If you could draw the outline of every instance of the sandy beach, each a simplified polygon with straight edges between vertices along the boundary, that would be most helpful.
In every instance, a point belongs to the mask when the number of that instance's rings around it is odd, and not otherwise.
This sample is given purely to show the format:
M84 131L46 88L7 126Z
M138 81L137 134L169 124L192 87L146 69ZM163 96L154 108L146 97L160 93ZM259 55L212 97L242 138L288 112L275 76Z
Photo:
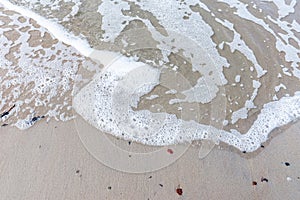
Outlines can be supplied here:
M204 34L194 34L188 27L182 32L166 28L173 16L165 16L168 20L155 16L157 4L151 12L143 10L147 3L142 6L129 1L121 5L130 6L129 10L116 6L109 10L110 0L104 3L83 1L79 3L62 2L65 12L35 6L19 1L20 5L29 7L41 16L46 9L46 17L53 18L63 27L66 35L50 32L40 18L34 19L5 8L0 4L0 30L4 37L0 41L3 47L0 57L3 61L0 67L0 115L0 200L38 199L102 200L129 199L162 200L184 199L189 200L208 199L291 200L298 199L300 195L300 120L294 120L298 111L291 113L283 109L292 105L271 106L261 112L269 102L291 97L299 90L299 56L293 61L289 60L299 48L299 32L290 14L299 21L299 12L294 13L279 9L278 14L285 15L290 27L278 19L276 26L270 17L279 17L267 9L262 12L255 6L261 6L259 2L253 3L249 9L256 18L265 20L266 25L240 13L236 16L235 9L244 8L237 3L236 8L224 3L206 3L187 6L183 19L187 20L196 18L203 27L194 29ZM140 132L124 141L121 135L105 133L94 128L91 120L100 121L102 111L87 119L74 108L80 104L84 114L91 112L90 108L96 105L83 95L83 101L74 106L74 94L93 81L93 76L103 69L106 63L97 57L98 50L110 50L153 64L154 68L167 56L168 62L163 63L166 71L162 70L160 83L147 94L138 97L138 104L132 112L148 110L154 113L170 113L182 120L191 120L223 130L230 135L242 137L248 134L250 139L257 139L258 149L249 149L254 152L241 151L244 146L222 141L217 145L206 140L160 147L144 145L133 141L139 141ZM197 85L202 77L206 77L203 91L197 100L188 95L189 89ZM186 51L198 40L207 46L199 48L199 54L188 57ZM183 41L170 47L169 54L164 54L162 48L169 48L165 36L167 32L176 39L170 40L171 45L175 40ZM69 32L87 40L67 40ZM90 44L94 54L85 56L85 44ZM112 100L132 95L119 93ZM148 71L141 79L152 80ZM116 21L111 22L111 13L117 13ZM199 62L202 68L198 71L192 67ZM120 129L132 130L123 122ZM170 138L177 136L171 126ZM261 113L267 113L262 121L258 121ZM139 82L139 72L136 77L131 83ZM113 107L114 114L119 115L117 106ZM291 38L283 37L284 29ZM116 23L110 30L111 23ZM268 130L274 130L268 135ZM299 8L300 2L295 7Z
M299 164L300 122L294 124L282 133L277 135L261 152L254 156L242 155L233 152L228 149L221 149L217 147L203 160L198 159L199 147L192 147L174 163L167 167L158 171L144 174L133 174L120 172L105 166L91 155L82 144L74 127L74 121L64 123L51 122L47 124L43 122L38 123L34 128L24 131L20 131L13 128L1 128L0 179L0 189L1 199L271 199L296 199L300 194L299 187L300 183ZM176 190L180 186L183 192L182 196L178 195ZM129 145L124 140L124 145ZM134 143L130 145L138 145ZM106 154L110 154L109 150Z

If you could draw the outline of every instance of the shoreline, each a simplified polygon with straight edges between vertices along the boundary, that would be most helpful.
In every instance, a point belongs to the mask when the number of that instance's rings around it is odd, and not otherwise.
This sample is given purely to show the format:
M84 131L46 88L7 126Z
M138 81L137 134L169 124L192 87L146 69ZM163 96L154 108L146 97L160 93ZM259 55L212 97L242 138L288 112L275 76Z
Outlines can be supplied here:
M162 75L164 82L175 87L156 86L147 94L139 97L138 105L132 111L148 110L156 114L169 113L187 120L195 120L198 124L213 125L225 132L236 130L240 133L247 133L259 117L263 108L273 101L274 107L268 110L282 112L292 122L276 128L269 133L265 142L253 152L243 152L226 143L214 145L205 140L167 146L150 146L116 137L112 134L101 132L90 125L75 112L73 104L74 94L87 85L95 74L105 70L115 54L110 54L102 65L92 59L98 58L100 50L95 52L91 46L99 47L100 43L94 42L94 30L85 30L77 37L75 32L90 26L85 24L96 19L87 14L88 21L82 20L82 7L89 11L91 5L74 4L68 19L74 18L69 25L56 23L28 9L12 4L7 0L1 0L0 5L0 27L5 26L4 35L0 40L3 45L3 60L5 64L2 71L0 62L0 85L4 91L0 96L0 111L1 121L6 126L0 126L0 196L4 199L130 199L227 199L234 200L247 199L251 200L296 199L300 196L300 119L291 120L293 110L285 113L286 105L292 106L290 102L279 107L274 102L294 97L293 92L299 90L298 86L299 80L293 74L291 63L286 64L285 53L277 52L276 41L268 31L251 22L248 27L242 24L247 16L242 13L243 3L229 7L225 5L228 0L222 0L223 4L219 7L212 2L202 1L200 5L190 6L191 13L185 13L184 20L201 19L202 26L205 22L214 34L204 40L212 42L216 52L231 65L222 67L222 74L229 84L220 86L220 101L199 105L197 101L187 106L187 102L171 105L171 100L183 100L182 92L189 92L188 87L176 86L176 74L180 74L191 88L197 85L205 73L209 81L214 71L208 72L204 62L198 72L184 50L178 50L177 54L163 54L158 45L164 45L166 31L161 24L154 7L151 11L142 8L143 1L139 1L132 10L122 9L122 5L108 11L104 8L115 2L108 1L96 9L98 14L107 13L100 22L109 27L109 15L123 13L115 23L126 30L117 37L114 46L104 45L109 51L122 49L128 57L132 56L132 61L148 61L156 67L161 65L155 62L167 55L166 70ZM24 118L28 113L30 123L36 123L31 127L22 131L12 124L18 119ZM51 81L24 83L14 85L10 81L24 80L35 75ZM125 33L132 28L136 30L142 29L142 37L138 34L132 38ZM150 42L155 51L133 53L138 48L143 49ZM252 2L244 9L249 9L263 19L264 13L259 13ZM21 15L11 16L15 11L7 10L1 6L3 2L10 8L21 11ZM268 116L264 120L283 123L278 117ZM50 89L62 80L69 81L47 92L45 85ZM295 13L278 10L285 18ZM248 108L246 118L236 112ZM152 79L149 72L140 77L144 80ZM268 70L267 74L261 75L260 65ZM35 84L40 86L34 95L31 91ZM273 29L284 30L284 23ZM296 5L285 5L290 8L300 6L300 2ZM85 37L85 31L91 31L90 37ZM242 16L234 16L234 8ZM23 107L16 106L22 101L26 102ZM55 94L49 103L49 93ZM156 40L159 33L164 39ZM136 93L129 91L126 97ZM147 16L139 15L146 10ZM52 63L54 58L62 61ZM291 46L299 45L296 40ZM128 1L122 1L126 8ZM19 49L18 44L26 44ZM150 30L150 21L154 28ZM122 19L129 20L123 24ZM118 31L118 27L110 32ZM128 71L121 69L119 73ZM256 128L262 128L266 123ZM72 120L69 116L77 117ZM18 94L22 98L15 98ZM39 97L40 101L33 101Z
M90 56L93 51L91 47L88 43L86 39L81 38L78 36L74 36L73 33L68 33L63 26L62 26L56 22L51 22L51 20L47 19L40 15L33 12L29 9L23 8L25 7L15 5L10 2L8 1L10 0L1 0L0 4L2 4L6 9L11 10L29 18L34 19L39 25L43 26L43 28L47 29L55 38L64 43L73 47L77 50L84 56Z
M259 133L255 133L258 131L255 131L257 129L259 129L259 127L254 127L254 128L255 130L253 131L249 134L248 135L249 130L247 133L243 134L238 134L243 138L237 138L237 140L247 140L246 136L247 137L251 137L257 139L256 136L256 135L260 135L258 138L264 142L267 140L269 132L266 133L262 135ZM66 32L62 29L59 30L61 31L55 32L55 30L58 30L60 26L60 25L57 24L53 25L52 23L53 27L49 25L48 29L46 28L48 31L50 26L50 28L53 28L52 32L49 33L51 34L58 33L58 36L60 35L67 36L65 37L60 37L59 39L67 40L67 42L72 42L68 40L69 38L74 36L70 36L66 35ZM28 11L27 15L33 17L37 18L38 22L36 23L41 23L45 21L49 21L40 16L41 17L39 19L38 15L30 11ZM7 1L5 1L8 7L11 8L11 7L14 8L14 9L26 14L27 11L21 7L12 5ZM234 139L235 135L231 132L233 131L227 132L224 131L224 135L228 135L228 137L232 137L234 141ZM278 121L276 125L277 127L278 125L278 123L282 125L283 124L281 123L286 124L286 120L289 121L294 120L292 119L284 119L286 118L282 119L285 122ZM283 110L279 110L277 111L282 113L280 114L279 112L279 117L274 117L277 118L281 117L283 116L285 112ZM261 124L261 126L268 126L269 129L273 129L275 127L272 127L272 123L271 122L271 126L268 124ZM294 97L283 97L278 101L279 106L280 105L279 101L283 100L283 98L285 99L292 98ZM274 104L274 102L271 102L264 104L264 107L268 107L270 103L271 104ZM32 119L34 119L42 117L43 116L33 116ZM252 130L254 124L258 121L254 121L253 125L249 129L250 130ZM30 122L33 121L35 122L37 120L33 120L29 119L28 123L32 123ZM80 43L75 43L73 47L80 45ZM240 150L244 144L241 143L243 142L239 142L241 147L240 146ZM23 125L18 127L27 127L27 126L20 124ZM102 60L98 58L98 59L96 60L101 62ZM101 52L102 51L98 51L100 52L97 52L100 56ZM106 63L110 62L108 60L104 62ZM90 47L89 51L93 51ZM260 111L264 111L264 108L260 110ZM296 112L294 117L297 117ZM54 38L57 39L57 38L55 38L56 35L54 35ZM259 145L256 145L257 147L258 149ZM259 119L260 115L260 113L258 116ZM62 34L60 33L64 32L64 34ZM83 42L86 42L82 40L80 40ZM262 137L263 137L263 139L259 138ZM268 112L272 112L274 111L270 111ZM261 119L262 121L265 119ZM295 96L297 93L296 91ZM42 26L45 27L45 26L46 25ZM85 49L84 46L83 49ZM200 123L199 123L200 125L202 124ZM263 132L263 130L260 131ZM230 132L231 134L231 135L229 134ZM250 140L249 144L251 142ZM46 24L48 23L43 23ZM106 56L101 56L104 57ZM228 144L231 145L233 144ZM54 31L54 33L53 32L54 29Z

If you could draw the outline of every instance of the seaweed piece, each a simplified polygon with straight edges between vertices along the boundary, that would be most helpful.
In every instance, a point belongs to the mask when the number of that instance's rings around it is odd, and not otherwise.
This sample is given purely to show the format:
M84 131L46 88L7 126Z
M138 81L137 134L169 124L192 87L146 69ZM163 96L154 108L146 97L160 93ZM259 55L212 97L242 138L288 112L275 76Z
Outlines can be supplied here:
M34 123L46 117L44 116L36 116L32 118L30 122L31 123L33 124Z
M4 112L0 115L0 118L2 118L8 115L9 115L10 111L14 108L15 108L15 103L10 109Z

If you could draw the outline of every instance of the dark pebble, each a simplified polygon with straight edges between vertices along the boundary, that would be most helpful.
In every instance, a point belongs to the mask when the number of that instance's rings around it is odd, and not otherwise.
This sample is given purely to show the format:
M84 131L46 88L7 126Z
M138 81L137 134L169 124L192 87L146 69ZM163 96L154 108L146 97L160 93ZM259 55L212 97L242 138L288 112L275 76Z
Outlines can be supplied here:
M182 188L178 188L177 187L176 192L180 197L183 193L183 192Z
M268 179L267 178L263 178L262 176L261 181L262 182L268 182Z

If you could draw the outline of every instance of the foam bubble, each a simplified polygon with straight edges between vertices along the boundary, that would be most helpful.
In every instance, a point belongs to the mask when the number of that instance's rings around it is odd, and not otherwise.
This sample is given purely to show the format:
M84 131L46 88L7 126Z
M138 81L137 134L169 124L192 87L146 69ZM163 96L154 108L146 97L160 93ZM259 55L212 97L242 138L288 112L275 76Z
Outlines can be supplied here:
M224 142L235 147L242 151L252 152L259 148L261 144L266 141L271 131L275 128L286 124L300 117L300 92L295 93L293 97L284 97L278 101L267 103L261 111L256 120L247 133L243 134L235 130L229 132L215 128L211 126L200 124L194 121L185 121L176 117L175 115L166 113L153 113L147 110L142 110L134 111L131 106L131 98L138 98L152 90L155 85L159 84L159 79L160 71L140 62L135 62L126 58L121 58L101 73L97 74L94 79L77 94L74 99L74 108L84 119L97 128L102 131L107 132L115 136L149 145L161 146L189 142L196 140L208 139L217 142ZM122 66L122 73L118 72ZM146 80L144 75L148 74Z
M95 76L94 80L78 93L75 98L75 108L89 123L101 130L122 138L136 141L150 145L168 145L202 139L208 139L217 142L222 141L241 150L250 152L255 150L266 140L273 129L299 118L299 91L289 97L278 98L275 94L274 101L266 104L247 133L242 134L236 130L226 131L195 122L178 119L175 115L161 112L153 113L147 110L132 110L137 107L141 96L151 91L159 82L160 71L144 64L125 58L120 58L114 64ZM193 0L175 3L156 1L103 1L98 10L103 16L104 41L111 42L116 38L130 21L139 20L145 24L151 33L154 40L158 41L158 47L162 52L165 62L169 61L168 57L171 50L178 52L182 50L183 55L190 60L194 71L200 72L202 76L192 88L180 92L186 95L184 100L172 99L169 103L192 102L208 103L215 98L220 86L224 85L227 81L222 71L224 67L229 67L229 63L218 51L217 46L224 50L229 46L232 52L237 50L250 60L254 67L250 67L250 71L256 70L258 78L266 74L264 69L268 66L260 66L250 45L245 42L233 23L214 18L217 22L234 33L231 43L222 41L217 45L213 40L214 32L211 24L205 21L203 13L192 11L191 7L197 5L198 1ZM25 29L28 25L33 34L39 34L46 37L50 32L61 41L71 45L84 55L88 55L93 51L86 40L75 36L64 29L59 25L32 12L25 8L14 5L6 0L2 0L5 6L18 12L25 16L26 24L19 19L20 15L14 14L10 19L14 25L24 23L17 31L21 36L17 39L8 39L14 35L7 28L2 31L8 31L5 36L0 39L2 46L10 48L1 48L1 69L5 70L6 76L0 78L0 82L3 89L0 93L1 100L0 109L7 105L12 106L13 101L17 106L9 116L19 113L27 113L25 117L15 125L20 128L25 128L34 124L36 115L34 107L26 105L29 104L38 107L47 106L46 116L60 120L72 119L60 111L69 106L69 99L64 99L65 95L72 90L71 82L78 78L74 75L78 69L79 64L83 59L75 50L58 41L50 48L41 48L39 44L34 43L29 46L31 33ZM299 50L289 43L290 39L299 44L299 39L293 31L299 31L299 25L295 20L291 23L284 21L284 16L288 16L293 10L295 3L283 6L289 9L285 10L278 7L279 19L268 17L262 20L252 14L247 4L237 0L218 0L237 10L233 12L241 19L248 20L256 26L260 26L275 38L277 52L285 52L285 61L291 62L291 69L281 64L283 75L292 76L299 78ZM249 110L256 107L254 100L262 83L257 79L252 82L254 91L241 109L233 112L231 122L235 123L240 119L247 119ZM180 33L204 46L206 51L202 51L195 54L192 47L177 41L178 36L171 31L165 34L168 29ZM151 13L151 18L147 19L122 13L126 11L131 12L129 4L134 4L140 7L142 12ZM79 11L80 1L72 0L74 4L72 11L62 21L67 21ZM15 60L5 58L10 55L11 50L19 60L20 68L16 68ZM278 33L270 27L271 21L281 29L283 33ZM215 17L208 5L200 2L200 6ZM41 28L36 24L29 23L29 17L36 19L39 24L47 28ZM209 56L199 57L198 54L206 55L207 50L214 59L215 63L210 60ZM59 9L58 1L56 0L50 9ZM157 23L163 27L160 31L151 20L156 19ZM24 87L28 87L32 93L23 94ZM16 44L20 45L20 53L13 50ZM276 92L285 87L281 84L274 88ZM45 63L51 64L51 69L47 70L47 66L40 66ZM16 100L23 95L28 95L24 100ZM49 5L47 1L41 1L41 5ZM35 56L39 56L43 59L36 59L30 60ZM129 46L127 42L123 40L124 46ZM239 82L240 77L236 77L235 81ZM175 90L167 94L176 94ZM207 65L202 67L202 60ZM1 27L6 23L0 21ZM162 16L162 8L166 15ZM224 124L228 124L228 120L224 120ZM212 71L211 66L217 66ZM2 91L8 91L8 96ZM169 45L174 39L173 46ZM61 103L57 105L55 99ZM174 70L179 70L175 65ZM208 95L207 91L213 92Z
M33 20L20 14L13 12L9 14L4 13L5 9L0 14L1 20L3 24L0 30L1 37L0 40L1 49L0 50L0 68L1 72L0 85L1 90L0 103L0 111L7 111L10 107L14 106L14 110L10 110L8 117L3 117L2 121L23 129L29 128L38 121L37 118L43 116L49 120L52 118L63 121L68 120L73 118L72 113L67 111L67 107L71 106L71 93L73 89L73 82L81 80L81 76L76 73L81 66L90 66L95 64L83 56L75 49L54 38L45 28L41 27Z
M28 9L13 4L8 0L2 0L1 3L6 8L10 10L13 10L17 12L26 17L34 19L39 24L43 26L44 27L46 27L49 32L54 35L54 37L65 43L69 45L71 45L78 50L81 54L85 56L89 56L92 52L93 50L85 39L78 37L76 37L71 33L65 30L62 26L35 13ZM78 6L78 2L76 5Z

